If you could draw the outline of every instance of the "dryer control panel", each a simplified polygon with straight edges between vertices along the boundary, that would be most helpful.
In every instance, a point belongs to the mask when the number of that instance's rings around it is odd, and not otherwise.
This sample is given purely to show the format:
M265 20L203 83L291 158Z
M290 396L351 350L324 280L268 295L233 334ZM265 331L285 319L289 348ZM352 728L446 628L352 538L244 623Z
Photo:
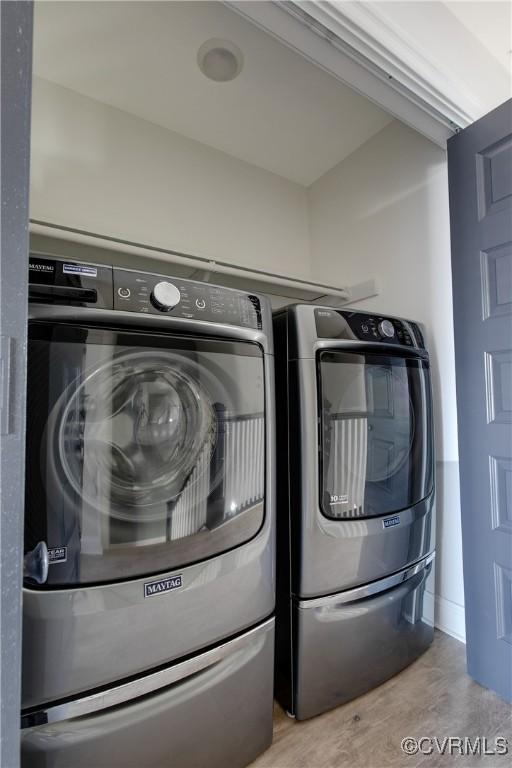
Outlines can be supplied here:
M260 301L257 296L226 288L177 278L114 268L114 308L119 310L153 314L168 314L169 316L228 324L257 329L262 329L262 317Z
M318 338L356 340L372 342L382 342L413 347L424 348L424 342L418 324L380 315L342 310L315 308L315 315L316 330Z

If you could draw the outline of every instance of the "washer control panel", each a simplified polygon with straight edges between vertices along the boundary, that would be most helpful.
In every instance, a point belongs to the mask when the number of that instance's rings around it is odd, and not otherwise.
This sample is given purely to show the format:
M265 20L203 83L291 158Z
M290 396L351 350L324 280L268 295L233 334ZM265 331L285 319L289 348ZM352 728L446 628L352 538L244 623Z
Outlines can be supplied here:
M260 301L257 296L225 288L187 280L121 269L114 267L114 308L118 310L154 314L165 314L176 317L228 324L257 329L262 328L262 317Z
M382 342L407 346L424 348L424 342L418 326L414 323L367 313L316 308L315 313L316 330L318 338L357 340L373 342Z
M112 309L112 271L111 267L88 263L65 260L31 253L29 257L29 300L39 303L98 308L103 309Z

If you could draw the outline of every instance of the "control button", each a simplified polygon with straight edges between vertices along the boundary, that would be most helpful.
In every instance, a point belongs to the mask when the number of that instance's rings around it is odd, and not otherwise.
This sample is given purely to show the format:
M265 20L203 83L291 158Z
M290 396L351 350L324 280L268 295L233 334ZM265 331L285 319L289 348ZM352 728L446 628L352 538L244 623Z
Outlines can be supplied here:
M195 303L197 308L201 310L204 310L206 307L206 303L204 299L196 299L196 301Z
M180 292L176 286L169 282L165 281L161 281L155 285L151 294L151 300L154 306L161 311L169 311L179 303L181 297Z
M379 324L378 328L379 328L380 333L384 336L388 338L393 338L395 334L395 330L393 324L388 320L382 320Z
M131 296L131 292L129 288L125 287L119 287L118 290L118 295L122 298L127 299Z

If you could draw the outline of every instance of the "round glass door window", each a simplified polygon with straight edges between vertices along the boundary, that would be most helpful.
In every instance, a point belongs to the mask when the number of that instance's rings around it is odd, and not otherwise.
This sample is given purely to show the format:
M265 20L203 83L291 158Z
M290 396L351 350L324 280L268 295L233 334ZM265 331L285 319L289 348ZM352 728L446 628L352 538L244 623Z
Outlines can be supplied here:
M204 466L214 450L216 435L216 417L211 397L201 382L206 372L194 372L192 364L184 366L182 358L170 352L162 353L136 351L120 355L98 367L84 378L78 387L74 383L71 396L66 389L57 405L53 441L63 473L74 491L94 507L108 508L110 516L130 520L144 508L144 519L165 515L165 505L177 498L185 486L199 479L198 464Z

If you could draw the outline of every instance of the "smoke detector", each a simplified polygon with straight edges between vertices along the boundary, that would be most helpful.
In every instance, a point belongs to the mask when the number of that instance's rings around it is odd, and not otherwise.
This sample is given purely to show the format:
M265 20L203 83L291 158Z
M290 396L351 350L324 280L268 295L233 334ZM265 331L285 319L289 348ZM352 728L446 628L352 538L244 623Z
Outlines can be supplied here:
M236 78L241 72L243 65L243 55L240 49L233 43L229 41L216 38L208 39L199 49L197 56L197 63L202 73L208 78L216 82L227 82Z

